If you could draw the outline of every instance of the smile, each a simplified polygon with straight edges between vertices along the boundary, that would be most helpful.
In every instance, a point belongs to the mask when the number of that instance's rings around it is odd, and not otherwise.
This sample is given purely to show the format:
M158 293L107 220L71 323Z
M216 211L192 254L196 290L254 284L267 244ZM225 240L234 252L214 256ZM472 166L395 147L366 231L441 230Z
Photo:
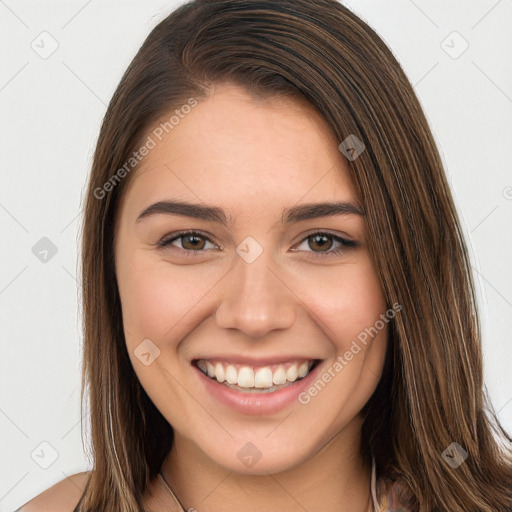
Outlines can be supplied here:
M280 413L288 408L298 404L298 396L313 383L326 364L326 360L320 359L310 359L306 357L297 357L281 358L276 355L264 359L256 360L234 355L224 356L217 357L200 356L190 361L198 380L198 397L204 391L218 405L244 415L272 415Z
M259 366L236 364L229 363L222 361L200 359L193 362L206 376L226 386L236 390L249 393L254 392L273 392L288 386L302 379L307 376L317 361L312 359L308 361L300 360L264 366Z

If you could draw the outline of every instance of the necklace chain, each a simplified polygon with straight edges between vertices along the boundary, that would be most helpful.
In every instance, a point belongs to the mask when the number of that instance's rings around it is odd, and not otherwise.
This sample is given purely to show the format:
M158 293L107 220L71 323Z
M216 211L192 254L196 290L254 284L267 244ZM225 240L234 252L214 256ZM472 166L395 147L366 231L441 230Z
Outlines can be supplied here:
M164 487L171 496L175 502L179 507L181 512L187 512L183 506L175 494L172 489L166 481L161 472L158 475ZM371 483L373 479L371 477L370 483L370 487L368 499L366 506L366 509L368 512L372 512L370 505L371 503L372 491L372 487Z
M172 497L175 502L180 508L181 512L186 512L184 508L169 485L168 485L161 472L158 475L167 491Z

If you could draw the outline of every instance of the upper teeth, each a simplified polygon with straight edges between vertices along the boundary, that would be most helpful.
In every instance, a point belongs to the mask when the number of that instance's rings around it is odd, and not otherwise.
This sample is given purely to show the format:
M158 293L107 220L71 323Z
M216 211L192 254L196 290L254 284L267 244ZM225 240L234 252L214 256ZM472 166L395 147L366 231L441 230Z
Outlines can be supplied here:
M259 367L255 367L244 365L236 365L220 362L211 362L203 359L197 361L197 366L207 375L221 383L225 381L230 384L236 384L241 387L248 388L269 388L273 386L295 381L299 378L304 378L309 372L314 362L315 361L291 362L275 365Z

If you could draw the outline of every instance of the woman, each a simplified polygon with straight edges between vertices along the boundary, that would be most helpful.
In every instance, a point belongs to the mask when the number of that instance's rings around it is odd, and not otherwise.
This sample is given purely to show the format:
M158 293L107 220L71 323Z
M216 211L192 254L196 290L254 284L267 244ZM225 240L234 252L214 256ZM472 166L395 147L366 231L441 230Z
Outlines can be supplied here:
M86 199L83 232L84 369L82 393L90 400L93 470L54 487L44 498L54 510L97 511L188 510L224 512L235 510L417 511L486 512L512 509L512 438L501 427L484 392L480 330L467 250L438 151L420 105L400 65L377 34L348 9L333 0L221 1L198 0L182 5L152 31L127 70L109 106L98 141ZM40 496L21 510L43 510Z

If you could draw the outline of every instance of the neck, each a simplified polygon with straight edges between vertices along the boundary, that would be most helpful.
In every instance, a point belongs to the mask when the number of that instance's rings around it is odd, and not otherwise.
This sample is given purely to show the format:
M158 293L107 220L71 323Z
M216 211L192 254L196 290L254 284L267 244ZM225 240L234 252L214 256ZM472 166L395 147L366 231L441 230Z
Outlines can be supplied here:
M231 512L238 511L242 502L244 511L277 510L284 512L295 512L299 509L344 512L367 511L371 502L370 493L371 466L363 460L359 452L360 422L347 427L336 436L322 446L310 458L299 465L278 473L262 475L250 475L236 473L216 464L193 442L175 432L174 444L163 465L161 472L186 510L195 509L204 512Z

